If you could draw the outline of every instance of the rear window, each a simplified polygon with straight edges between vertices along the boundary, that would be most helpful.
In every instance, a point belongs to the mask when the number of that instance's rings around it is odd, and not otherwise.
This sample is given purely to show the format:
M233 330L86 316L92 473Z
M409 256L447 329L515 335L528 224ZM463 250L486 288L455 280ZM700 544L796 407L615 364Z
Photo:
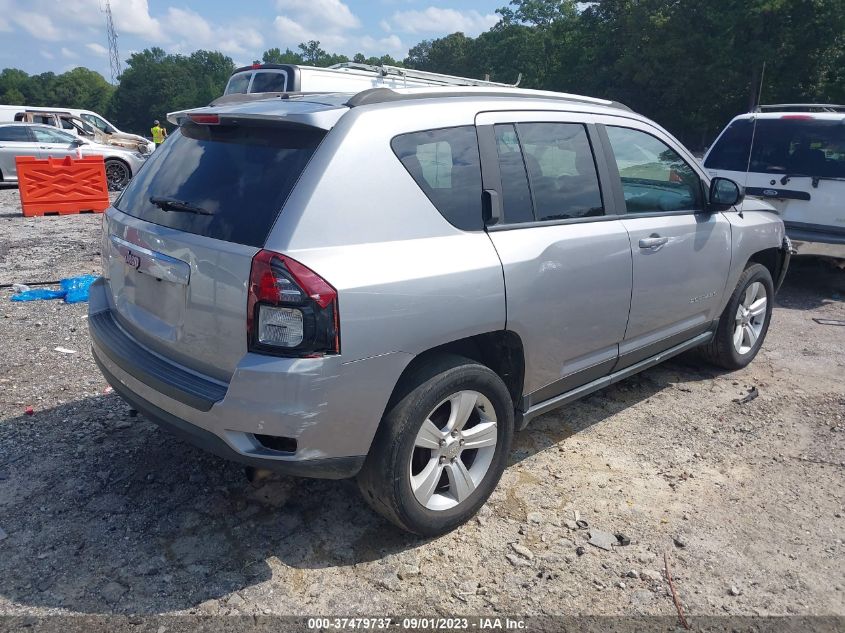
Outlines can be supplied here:
M262 72L257 72L253 80L253 84L250 92L256 93L269 92L284 92L286 83L286 74L282 71L264 71Z
M216 239L258 247L262 246L286 199L326 132L312 128L296 128L276 126L218 125L209 126L185 124L158 148L115 203L116 208L134 217L163 226Z
M759 119L755 131L753 121L746 119L734 121L716 143L705 161L706 168L736 171L749 171L757 173L788 174L836 178L845 178L845 120L832 120L793 118ZM749 152L753 136L754 146L749 166Z
M458 127L424 131L400 135L394 138L391 143L393 151L416 182L444 218L456 227L466 230L478 230L482 228L481 187L481 171L475 126Z

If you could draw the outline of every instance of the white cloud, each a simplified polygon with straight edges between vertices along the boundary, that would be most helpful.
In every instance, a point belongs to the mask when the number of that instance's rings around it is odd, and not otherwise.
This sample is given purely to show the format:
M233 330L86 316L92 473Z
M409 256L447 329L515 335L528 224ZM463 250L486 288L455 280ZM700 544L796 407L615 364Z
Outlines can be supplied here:
M365 36L359 39L354 48L354 53L361 52L367 55L381 56L385 54L389 54L395 58L402 58L407 54L408 50L403 44L401 39L397 35L393 34L383 38L374 38L370 36Z
M287 17L301 24L311 28L318 28L331 32L353 29L360 27L361 23L358 17L354 15L347 5L340 0L276 0L276 8Z
M295 48L297 44L313 40L319 41L322 48L330 52L338 52L350 48L353 41L353 32L361 27L361 20L340 0L276 0L276 6L280 13L274 20L274 27L277 35L281 40L280 45Z
M240 24L227 24L221 27L211 24L194 11L170 7L167 11L163 27L166 35L175 43L171 46L174 50L186 52L201 49L219 50L225 53L238 55L259 53L264 41L259 31L252 26Z
M459 31L471 36L475 36L488 29L497 23L499 18L494 14L482 14L475 10L461 11L454 9L445 9L431 6L423 10L396 11L390 18L389 23L395 31L413 33L440 34L444 35Z
M157 18L151 17L147 0L120 0L111 4L115 27L118 33L129 33L149 38L154 41L161 41L164 37L161 24ZM88 4L96 4L99 0L88 0Z
M96 55L101 56L107 56L108 52L107 48L98 43L89 43L85 45L87 49Z
M102 2L98 0L30 0L26 3L27 11L23 11L13 3L0 1L0 12L4 17L0 18L0 30L4 30L3 25L8 24L6 16L13 22L37 39L49 41L72 40L79 36L80 27L85 27L85 31L103 32L105 28L105 16L101 8ZM111 3L112 11L116 30L120 34L126 33L144 37L154 42L162 42L164 37L159 21L151 16L147 0L119 0Z
M66 58L73 59L79 57L77 52L66 47L62 47L60 51L61 55Z
M248 53L259 54L264 45L264 39L260 32L256 28L248 26L235 26L228 28L224 28L216 39L216 48L227 54L234 55L240 55Z
M45 58L45 59L52 60L55 58L55 54L48 52L50 51L41 50L43 51L40 51L41 56Z
M350 40L348 36L342 32L334 30L313 29L293 19L283 16L277 16L274 21L274 26L278 36L281 40L282 47L288 47L295 49L298 44L314 40L319 41L321 48L330 52L336 52L348 46Z
M189 39L200 42L207 42L212 40L213 36L213 30L210 24L196 12L190 10L171 7L167 11L165 19L168 33L175 36Z
M49 41L54 41L62 39L63 35L59 29L54 25L50 17L41 13L35 12L17 11L12 14L12 20L34 37L38 39Z
M392 29L389 22L387 20L383 19L379 21L379 26L383 31L387 32L391 32Z

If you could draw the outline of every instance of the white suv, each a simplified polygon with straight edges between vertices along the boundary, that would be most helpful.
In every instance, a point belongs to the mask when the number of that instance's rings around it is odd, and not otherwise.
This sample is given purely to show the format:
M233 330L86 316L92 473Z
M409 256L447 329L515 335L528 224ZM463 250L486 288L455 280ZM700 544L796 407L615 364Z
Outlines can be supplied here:
M757 112L736 116L723 131L704 158L704 165L712 176L726 177L746 186L746 194L764 198L774 206L783 219L789 236L799 254L828 256L845 259L845 106L822 104L782 104L760 107Z

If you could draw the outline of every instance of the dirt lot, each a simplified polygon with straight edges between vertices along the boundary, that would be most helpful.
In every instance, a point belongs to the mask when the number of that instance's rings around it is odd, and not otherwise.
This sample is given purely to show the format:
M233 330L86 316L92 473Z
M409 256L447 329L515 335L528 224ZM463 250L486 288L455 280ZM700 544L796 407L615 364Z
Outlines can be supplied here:
M845 327L815 324L813 318L845 319L845 273L814 260L796 262L778 299L768 340L760 356L747 370L724 375L687 357L665 364L535 421L517 440L510 464L495 495L477 518L452 534L430 541L408 537L373 515L359 500L355 483L275 478L254 487L245 481L241 468L174 440L110 395L88 352L85 306L57 302L11 303L9 289L0 292L0 614L109 613L385 614L675 614L675 608L661 573L666 552L684 610L694 615L845 614ZM45 280L99 270L99 216L23 219L17 213L17 190L0 190L0 283ZM588 530L568 529L575 512L593 528L628 535L632 544L607 551L586 544ZM760 396L744 405L736 402L756 386ZM73 355L53 351L58 346L76 350Z

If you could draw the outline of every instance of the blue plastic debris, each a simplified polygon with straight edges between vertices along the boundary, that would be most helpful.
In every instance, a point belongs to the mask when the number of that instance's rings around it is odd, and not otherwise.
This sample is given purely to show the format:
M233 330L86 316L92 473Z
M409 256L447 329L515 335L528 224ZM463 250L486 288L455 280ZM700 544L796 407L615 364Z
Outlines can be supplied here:
M76 277L61 279L59 283L60 285L60 290L41 289L29 290L16 294L11 297L11 301L20 302L57 299L62 298L67 303L73 303L84 302L88 300L90 286L98 277L91 275L84 275Z

